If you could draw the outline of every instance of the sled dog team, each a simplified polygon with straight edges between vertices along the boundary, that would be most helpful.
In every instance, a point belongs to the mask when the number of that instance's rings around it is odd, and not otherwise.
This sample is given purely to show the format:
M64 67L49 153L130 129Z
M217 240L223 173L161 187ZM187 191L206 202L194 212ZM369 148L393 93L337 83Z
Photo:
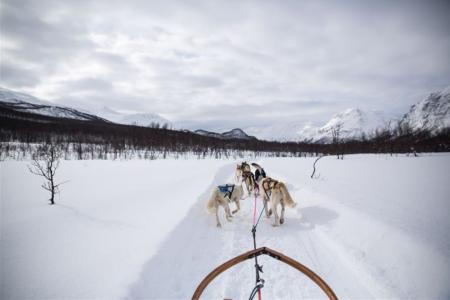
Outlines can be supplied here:
M234 214L240 210L240 201L244 194L243 183L245 183L248 196L262 196L265 209L265 213L268 218L273 214L275 219L273 226L278 226L284 223L285 206L294 207L297 205L290 195L284 183L266 176L264 169L256 163L250 164L256 169L255 174L252 173L250 165L245 162L237 165L235 173L235 184L220 185L214 189L210 198L207 203L207 210L211 213L215 213L218 228L221 226L218 214L219 207L223 207L227 221L231 221L232 214ZM235 202L236 209L230 212L230 204ZM281 205L281 215L278 214L278 206Z

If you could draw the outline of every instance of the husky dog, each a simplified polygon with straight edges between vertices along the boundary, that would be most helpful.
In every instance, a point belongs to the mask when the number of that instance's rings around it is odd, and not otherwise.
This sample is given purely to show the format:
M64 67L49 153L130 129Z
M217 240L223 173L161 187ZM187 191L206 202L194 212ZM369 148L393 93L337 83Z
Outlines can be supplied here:
M266 216L270 217L273 211L275 219L273 226L278 226L284 223L284 219L285 207L286 205L292 208L296 206L295 202L290 195L284 183L278 181L268 177L262 179L259 183L259 190L263 197L265 204L265 208ZM281 207L281 218L278 214L277 208L280 203ZM270 208L267 207L270 203Z
M255 163L250 164L256 169L254 176L256 182L258 182L263 178L267 178L265 170L259 165L260 164Z
M253 193L255 192L256 186L255 178L253 173L249 171L243 171L241 177L242 175L242 179L246 186L247 190L247 195L249 196Z
M246 185L247 191L247 195L249 196L255 189L256 184L254 175L251 171L251 168L249 164L245 162L241 162L243 163L237 165L236 168L235 174L236 178L240 177Z
M251 168L249 164L246 162L242 162L242 163L237 165L236 168L236 174L240 172L242 172L246 171L251 172Z
M240 210L240 200L243 194L242 181L241 180L235 184L220 186L216 187L213 191L211 196L207 203L207 207L208 212L213 213L215 212L217 224L217 227L221 227L221 225L218 214L219 206L223 207L225 211L226 220L231 221L232 214L234 214ZM237 208L230 213L230 210L229 203L234 202Z

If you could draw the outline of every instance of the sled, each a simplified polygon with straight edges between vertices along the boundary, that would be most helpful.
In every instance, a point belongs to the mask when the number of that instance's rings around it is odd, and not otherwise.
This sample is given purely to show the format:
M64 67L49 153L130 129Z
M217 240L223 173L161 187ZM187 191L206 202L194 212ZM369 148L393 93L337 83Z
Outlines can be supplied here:
M235 257L219 266L207 275L201 282L196 289L192 297L193 300L199 299L202 294L204 290L210 283L213 280L220 274L235 265L241 263L246 260L254 258L264 254L289 265L304 274L315 283L319 286L322 291L327 295L330 300L337 300L338 298L328 284L319 276L311 270L305 266L293 259L283 254L266 247L262 247L257 249L246 252L240 255Z

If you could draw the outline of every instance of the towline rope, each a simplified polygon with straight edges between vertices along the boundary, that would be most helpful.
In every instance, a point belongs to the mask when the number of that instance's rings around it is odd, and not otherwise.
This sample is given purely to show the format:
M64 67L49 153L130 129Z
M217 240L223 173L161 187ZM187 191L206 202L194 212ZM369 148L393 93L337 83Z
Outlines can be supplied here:
M266 282L260 276L260 272L263 273L262 266L263 265L259 265L258 260L256 255L255 258L255 273L256 275L255 286L252 291L250 295L249 300L252 300L257 293L258 295L258 300L261 300L261 290L264 286L264 282ZM255 192L254 204L253 221L252 231L251 229L253 240L254 250L256 250L256 231L257 225L258 225L261 218L262 214L266 207L266 201L263 201L264 205L261 211L257 220L256 221L257 201L257 196Z

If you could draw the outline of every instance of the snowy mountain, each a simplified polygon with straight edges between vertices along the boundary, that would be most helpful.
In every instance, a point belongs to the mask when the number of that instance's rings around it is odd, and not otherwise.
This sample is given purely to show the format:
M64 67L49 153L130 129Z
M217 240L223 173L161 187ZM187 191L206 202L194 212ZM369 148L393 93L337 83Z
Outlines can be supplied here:
M287 141L295 141L299 139L297 131L301 130L301 125L297 123L293 122L281 122L279 123L272 124L265 126L257 126L245 127L243 130L249 134L254 136L261 140L276 141L284 142Z
M47 116L73 119L91 121L110 121L116 123L128 125L134 125L148 127L152 127L158 124L162 126L166 124L171 128L171 122L168 120L154 113L143 113L127 114L118 112L106 107L101 108L92 113L79 109L70 108L70 107L57 106L50 102L42 100L28 94L17 92L0 87L0 104L3 106L13 110L24 112L28 112Z
M282 142L289 141L305 141L327 143L332 142L332 130L338 126L340 127L340 138L345 140L352 139L360 139L363 135L368 136L374 133L378 129L382 129L390 126L394 119L392 116L389 117L379 111L363 111L357 108L350 108L332 116L330 120L322 126L315 126L309 123L304 125L294 122L282 122L263 127L256 126L244 128L246 132L256 136L258 139L269 140L273 140Z
M263 127L252 127L244 128L244 130L260 139L282 141L310 141L315 142L328 143L332 141L332 133L333 129L340 127L340 139L346 140L353 139L360 139L364 136L369 137L377 130L392 129L399 121L404 124L408 124L413 130L429 130L433 133L437 133L446 128L450 128L450 86L440 92L432 93L426 98L411 107L408 113L401 118L378 111L366 111L356 108L350 108L334 115L327 123L320 127L308 123L302 127L298 123L290 122L291 123L282 122Z
M389 127L392 122L392 118L387 118L384 114L379 111L363 111L357 108L351 108L334 115L324 126L318 128L308 125L298 132L301 140L328 143L332 141L332 131L339 129L339 137L341 140L360 139L365 136L370 136L377 130L381 130Z
M22 112L26 112L53 117L73 119L85 121L100 121L105 122L106 120L92 114L76 109L68 107L56 106L50 102L44 101L30 95L9 90L0 87L0 105L9 109Z
M246 132L256 136L259 139L270 140L274 140L282 142L289 141L307 141L327 143L332 142L332 129L340 125L340 138L345 140L352 139L360 139L363 135L368 136L374 133L378 129L382 129L388 127L394 123L395 118L392 116L388 116L379 111L363 111L357 108L351 108L334 115L329 121L322 126L315 126L310 123L302 126L299 122L282 122L273 124L263 127L252 127L244 128Z
M426 98L411 107L409 111L401 120L401 124L407 124L413 131L424 130L428 130L433 133L437 133L450 126L450 86L440 92L432 93Z
M133 125L147 127L154 127L157 123L161 126L166 125L169 127L173 127L170 121L154 113L137 113L131 114L121 113L113 110L105 106L95 111L96 114L106 119L116 123L128 125Z
M252 140L256 139L256 137L247 135L242 129L236 128L229 131L221 133L217 133L204 130L197 130L193 132L200 135L201 135L218 138L221 139L237 139Z
M398 119L378 111L366 111L356 108L351 108L334 115L327 123L320 127L309 124L304 125L294 121L287 122L282 120L276 123L264 126L251 126L220 133L220 129L215 132L203 130L194 131L198 134L220 138L254 139L284 141L306 141L328 143L332 141L332 133L334 129L340 128L340 139L346 140L353 139L360 139L365 136L370 137L375 131L390 128L398 123ZM18 111L35 113L42 115L75 119L81 120L110 121L115 123L148 127L161 126L174 127L172 122L154 113L125 113L116 111L104 106L90 113L82 110L68 107L57 106L51 103L23 93L0 88L0 104L4 107ZM435 133L450 127L450 86L440 92L433 93L423 100L412 106L408 113L400 120L400 124L406 124L414 130L425 129Z

